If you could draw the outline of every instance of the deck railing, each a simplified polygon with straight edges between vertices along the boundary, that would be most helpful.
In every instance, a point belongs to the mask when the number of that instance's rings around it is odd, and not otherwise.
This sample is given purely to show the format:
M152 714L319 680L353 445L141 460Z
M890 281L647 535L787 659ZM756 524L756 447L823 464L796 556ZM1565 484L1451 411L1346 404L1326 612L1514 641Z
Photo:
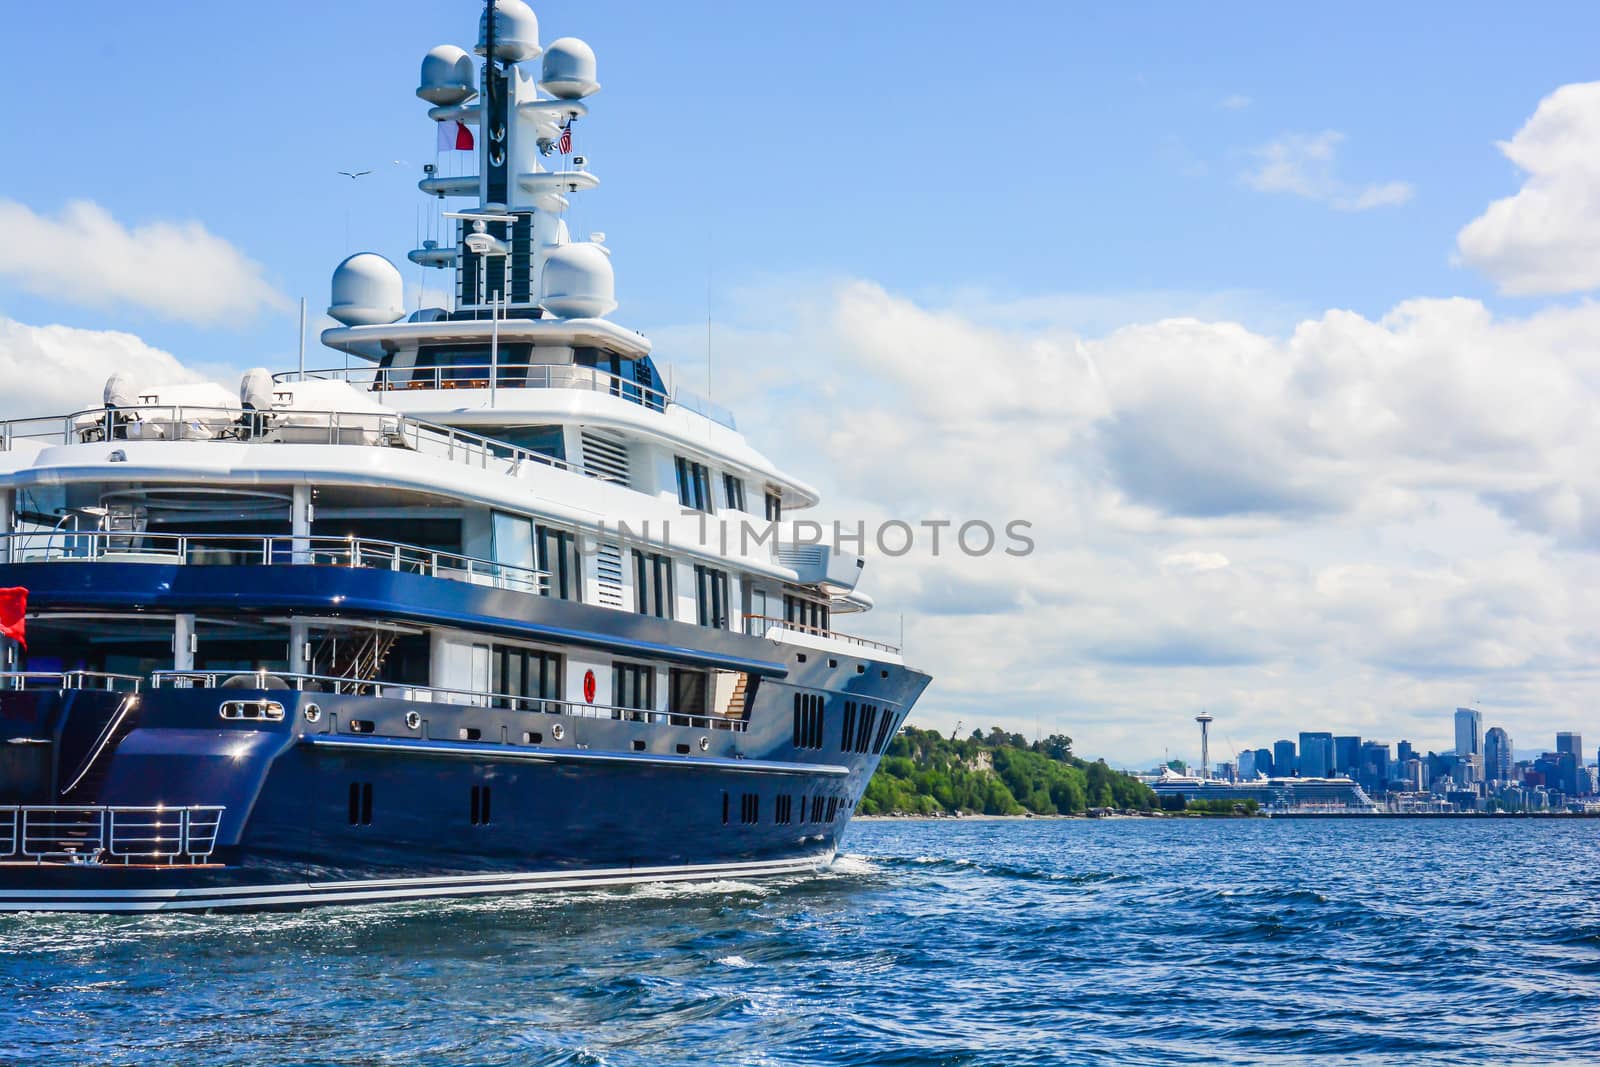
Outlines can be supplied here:
M897 646L858 636L764 615L746 615L745 620L745 632L753 636L766 636L771 629L789 630L840 641L849 644L899 655L902 650Z
M0 672L0 689L110 690L139 691L143 679L138 676L86 670L74 670L61 672L19 671Z
M206 862L214 850L223 807L202 805L180 806L95 806L0 806L0 862L40 862L197 864Z
M481 363L402 368L352 367L315 369L274 374L274 381L281 384L304 380L339 380L377 392L398 391L488 389L492 375L497 389L527 389L556 388L595 392L617 397L661 413L674 404L733 429L737 427L733 414L725 408L695 394L679 389L670 394L594 367L569 364Z
M234 408L191 405L145 405L115 409L97 408L64 415L0 421L0 451L10 451L18 440L35 440L50 444L169 441L233 441L246 443L317 444L351 445L405 449L469 466L516 474L526 465L552 467L604 481L619 482L613 475L460 429L385 412L337 412L276 408L269 411L244 411Z
M9 541L11 562L165 562L189 565L265 565L298 564L353 567L390 570L538 593L545 592L548 572L412 545L370 538L280 535L177 534L97 531L82 532L36 531L0 535L0 558L7 558L3 549Z
M240 672L236 671L153 671L151 678L152 688L252 688L266 690L282 688L299 691L344 693L443 705L489 708L596 719L605 719L739 731L746 731L748 724L742 719L715 715L625 707L527 695L491 693L416 684L279 671Z

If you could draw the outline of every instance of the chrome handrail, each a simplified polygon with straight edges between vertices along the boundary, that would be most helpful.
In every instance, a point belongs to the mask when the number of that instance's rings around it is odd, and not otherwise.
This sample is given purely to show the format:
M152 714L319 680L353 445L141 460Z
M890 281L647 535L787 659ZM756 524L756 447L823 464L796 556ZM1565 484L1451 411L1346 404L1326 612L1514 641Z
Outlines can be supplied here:
M107 857L127 863L137 860L204 862L214 851L224 805L145 806L107 805L56 806L0 805L0 860L17 857L38 863L55 856L75 862L101 862Z
M215 534L179 534L97 530L93 531L40 531L0 534L0 545L12 544L10 560L15 563L60 561L93 562L154 555L186 565L228 564L235 565L309 564L383 569L472 582L481 575L498 587L544 593L549 575L545 571L397 542L370 538L297 535ZM226 555L239 559L206 559Z
M282 681L290 690L307 691L307 684L335 686L333 691L426 703L567 715L598 719L619 719L656 724L687 725L700 728L746 730L749 725L741 718L570 701L558 698L484 692L416 684L282 671L161 670L151 673L151 688L216 688L229 679L255 675L260 689L267 690L270 678Z
M267 412L198 405L142 405L133 407L88 409L63 415L10 420L0 424L0 451L9 451L17 440L32 439L53 443L187 441L285 442L302 433L313 438L295 443L401 448L485 469L504 463L503 473L518 474L525 463L546 466L614 483L622 479L538 452L450 426L407 417L395 412L346 412L275 408Z
M60 672L24 671L0 671L0 688L18 689L37 688L54 688L60 690L90 690L94 689L117 690L118 683L131 684L133 692L138 692L143 680L141 676L86 670L75 670ZM103 682L100 686L88 684L91 680ZM49 684L39 685L30 684L36 681Z
M883 651L898 655L902 652L900 647L867 638L765 615L746 615L745 620L745 632L752 636L765 636L770 629L785 629L836 640L846 643Z

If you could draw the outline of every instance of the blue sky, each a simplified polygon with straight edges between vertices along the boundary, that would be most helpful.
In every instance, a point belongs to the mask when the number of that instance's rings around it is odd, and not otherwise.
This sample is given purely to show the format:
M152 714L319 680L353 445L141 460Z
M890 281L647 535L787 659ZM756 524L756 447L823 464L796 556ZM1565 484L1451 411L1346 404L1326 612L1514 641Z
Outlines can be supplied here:
M1600 7L1490 5L624 4L538 2L542 39L578 34L595 46L603 86L577 136L603 186L575 202L574 231L604 230L618 269L619 321L649 331L660 354L697 380L709 299L720 399L734 405L753 440L824 491L836 515L1029 517L1042 530L1032 561L874 560L869 572L883 611L860 625L892 637L903 607L915 657L941 666L923 721L1068 730L1090 751L1135 760L1189 744L1192 709L1207 706L1240 745L1316 728L1445 745L1454 704L1477 701L1527 749L1554 729L1582 728L1600 699L1600 475L1591 471L1600 393L1600 219L1600 86L1593 85ZM402 264L428 204L414 188L435 136L414 91L421 55L434 44L472 45L480 6L470 0L253 6L188 3L67 5L16 5L7 14L11 82L39 101L0 112L0 365L11 408L55 404L80 377L92 396L107 364L214 370L293 363L297 297L321 314L332 269L347 252L374 249ZM155 278L193 245L200 268L170 274L194 294L188 311ZM44 357L78 371L35 377Z
M1546 92L1589 73L1600 8L1545 4L1536 18L1494 5L1219 5L540 3L543 36L577 33L596 46L603 86L579 140L605 184L582 204L580 220L607 233L617 251L625 318L650 325L703 317L709 269L713 294L751 276L822 274L870 277L900 292L934 295L975 287L995 294L1253 292L1265 308L1349 307L1372 315L1417 294L1492 295L1484 281L1450 264L1454 231L1489 199L1514 189L1515 174L1495 149ZM125 221L190 214L258 260L281 292L325 302L327 273L343 253L370 247L399 258L416 234L416 165L431 157L431 128L411 91L425 43L471 43L476 4L436 1L258 6L204 4L97 5L90 35L74 5L22 5L9 14L13 85L38 87L45 108L12 107L0 116L0 140L12 155L0 191L45 212L75 197L93 199ZM1352 184L1402 179L1417 189L1406 209L1343 213L1289 194L1263 194L1240 183L1254 148L1288 132L1344 132L1336 170ZM284 332L287 315L205 337L123 312L83 316L80 325L133 326L174 352L226 344L266 352ZM29 321L63 316L63 304L0 290L6 309ZM334 172L367 167L376 173L355 186Z

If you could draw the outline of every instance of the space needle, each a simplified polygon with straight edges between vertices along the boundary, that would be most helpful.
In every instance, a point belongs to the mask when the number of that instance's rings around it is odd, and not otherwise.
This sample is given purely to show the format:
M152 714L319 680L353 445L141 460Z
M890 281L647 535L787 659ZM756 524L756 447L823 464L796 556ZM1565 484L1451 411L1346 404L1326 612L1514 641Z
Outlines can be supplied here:
M1208 739L1209 724L1214 720L1209 714L1203 712L1195 717L1195 721L1201 725L1201 748L1200 777L1203 781L1209 778L1208 768L1209 764Z

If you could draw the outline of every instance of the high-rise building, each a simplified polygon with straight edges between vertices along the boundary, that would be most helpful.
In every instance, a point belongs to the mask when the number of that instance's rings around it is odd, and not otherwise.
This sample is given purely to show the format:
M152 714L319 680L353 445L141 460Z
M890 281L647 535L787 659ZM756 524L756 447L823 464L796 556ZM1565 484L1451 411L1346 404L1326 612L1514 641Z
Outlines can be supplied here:
M1582 751L1582 745L1581 734L1574 732L1563 731L1556 734L1556 746L1555 751L1559 753L1571 753L1578 765L1582 765L1584 761Z
M1333 772L1334 744L1333 734L1326 732L1300 732L1299 737L1299 773L1301 777L1329 777Z
M1333 737L1333 750L1332 773L1336 775L1347 775L1353 779L1357 777L1359 770L1361 739L1357 736L1345 736Z
M1238 778L1242 780L1254 779L1256 775L1256 755L1254 751L1247 749L1239 754L1237 766Z
M1280 739L1273 744L1273 759L1274 775L1281 777L1288 777L1296 774L1298 767L1296 747L1293 741L1286 739Z
M1387 791L1387 785L1391 777L1390 752L1388 744L1372 741L1362 742L1360 760L1356 779L1369 794L1381 794Z
M1272 750L1265 748L1260 748L1254 751L1256 773L1270 777L1277 773L1275 768Z
M1404 765L1418 757L1412 745L1408 740L1402 740L1397 743L1396 750L1396 759L1399 764Z
M1484 742L1484 777L1486 781L1508 782L1512 780L1514 759L1512 742L1506 730L1496 725L1487 731Z
M1458 757L1481 756L1483 729L1481 712L1475 709L1458 707L1455 712L1455 752Z

